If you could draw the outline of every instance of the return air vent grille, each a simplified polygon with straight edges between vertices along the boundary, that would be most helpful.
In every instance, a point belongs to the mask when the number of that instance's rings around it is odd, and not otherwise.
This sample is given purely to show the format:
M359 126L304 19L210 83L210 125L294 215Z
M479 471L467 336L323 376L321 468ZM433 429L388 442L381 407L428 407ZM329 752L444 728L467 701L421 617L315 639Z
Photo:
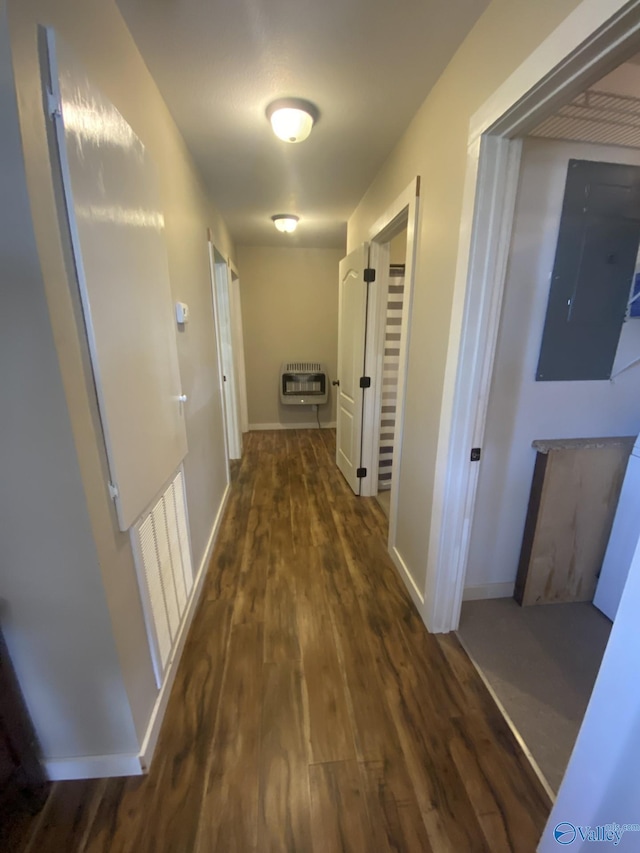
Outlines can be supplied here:
M131 529L139 584L149 642L158 686L162 684L164 672L183 618L193 584L192 564L187 529L183 475L180 471L150 512Z

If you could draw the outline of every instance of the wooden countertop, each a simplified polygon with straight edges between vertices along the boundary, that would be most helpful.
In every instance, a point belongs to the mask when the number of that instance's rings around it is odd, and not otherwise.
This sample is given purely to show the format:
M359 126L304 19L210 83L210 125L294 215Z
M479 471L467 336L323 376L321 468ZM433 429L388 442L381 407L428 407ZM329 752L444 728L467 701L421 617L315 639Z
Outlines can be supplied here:
M571 449L594 449L619 446L632 448L637 436L622 436L620 437L601 437L566 439L557 439L533 440L531 447L540 453L546 454L552 451Z

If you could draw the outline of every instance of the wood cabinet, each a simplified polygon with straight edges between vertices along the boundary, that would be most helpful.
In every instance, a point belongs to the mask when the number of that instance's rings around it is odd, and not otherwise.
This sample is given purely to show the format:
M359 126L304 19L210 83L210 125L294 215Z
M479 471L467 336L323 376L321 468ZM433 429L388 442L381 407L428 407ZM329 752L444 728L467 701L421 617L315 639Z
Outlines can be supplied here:
M629 456L633 445L633 437L578 439L533 442L537 455L514 595L517 602L523 605L592 600L608 541Z

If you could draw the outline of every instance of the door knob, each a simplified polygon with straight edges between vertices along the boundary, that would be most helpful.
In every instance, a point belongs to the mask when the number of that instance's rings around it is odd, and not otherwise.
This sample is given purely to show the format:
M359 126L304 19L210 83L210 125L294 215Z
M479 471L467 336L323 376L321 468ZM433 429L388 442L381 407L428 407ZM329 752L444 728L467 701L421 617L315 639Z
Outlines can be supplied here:
M340 381L338 380L333 380L332 383L333 386L338 386L340 385Z
M187 399L188 399L186 394L182 394L178 396L178 401L183 403L187 401Z

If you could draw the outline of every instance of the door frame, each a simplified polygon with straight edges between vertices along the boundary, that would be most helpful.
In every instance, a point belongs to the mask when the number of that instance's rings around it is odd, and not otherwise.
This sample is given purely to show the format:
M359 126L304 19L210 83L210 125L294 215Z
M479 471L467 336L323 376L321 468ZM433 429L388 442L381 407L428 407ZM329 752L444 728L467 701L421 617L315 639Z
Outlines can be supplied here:
M207 245L209 261L212 303L218 367L218 382L220 394L223 420L223 432L225 455L225 461L227 484L230 484L230 456L227 403L225 389L222 345L220 331L221 323L215 275L216 260L215 256L217 251L212 240L211 232L209 231L207 237Z
M231 309L230 276L228 264L226 258L213 246L215 298L217 302L218 332L222 354L223 388L227 404L226 409L228 436L228 450L230 459L240 459L242 454L242 433L240 427L236 371L236 366ZM225 365L224 343L226 338L228 345L228 359Z
M416 176L373 225L369 232L370 266L376 270L376 280L369 284L369 311L367 319L367 342L365 352L365 374L371 377L372 394L365 394L363 422L363 464L368 473L362 482L362 496L375 496L378 492L378 476L379 448L386 313L389 279L389 242L406 228L407 232L403 307L400 331L400 344L391 494L389 525L388 548L394 562L411 584L417 595L422 599L396 547L398 504L399 467L402 454L402 440L405 405L408 348L414 286L419 215L420 177Z
M406 372L407 341L409 330L407 319L410 314L409 305L412 297L415 266L415 254L420 178L416 177L394 201L369 231L369 266L375 270L375 280L369 283L366 344L365 351L365 375L370 377L372 393L364 396L363 416L362 459L368 473L362 480L361 496L375 496L378 491L378 449L380 430L379 416L382 397L382 380L385 332L386 306L389 282L389 242L406 227L407 235L405 282L405 293L401 329L401 349L399 361L399 396L402 390L403 397L397 402L397 424L402 421Z
M521 139L554 110L638 50L632 43L640 31L640 0L583 0L513 74L493 93L471 119L467 147L468 152L437 451L426 583L421 612L430 631L445 632L458 628L477 487L479 465L470 462L470 448L482 446L497 339L519 173Z
M228 257L227 262L228 272L230 313L234 360L236 387L236 392L240 430L243 434L249 431L245 357L244 352L244 339L241 300L240 279L238 271L232 260Z

